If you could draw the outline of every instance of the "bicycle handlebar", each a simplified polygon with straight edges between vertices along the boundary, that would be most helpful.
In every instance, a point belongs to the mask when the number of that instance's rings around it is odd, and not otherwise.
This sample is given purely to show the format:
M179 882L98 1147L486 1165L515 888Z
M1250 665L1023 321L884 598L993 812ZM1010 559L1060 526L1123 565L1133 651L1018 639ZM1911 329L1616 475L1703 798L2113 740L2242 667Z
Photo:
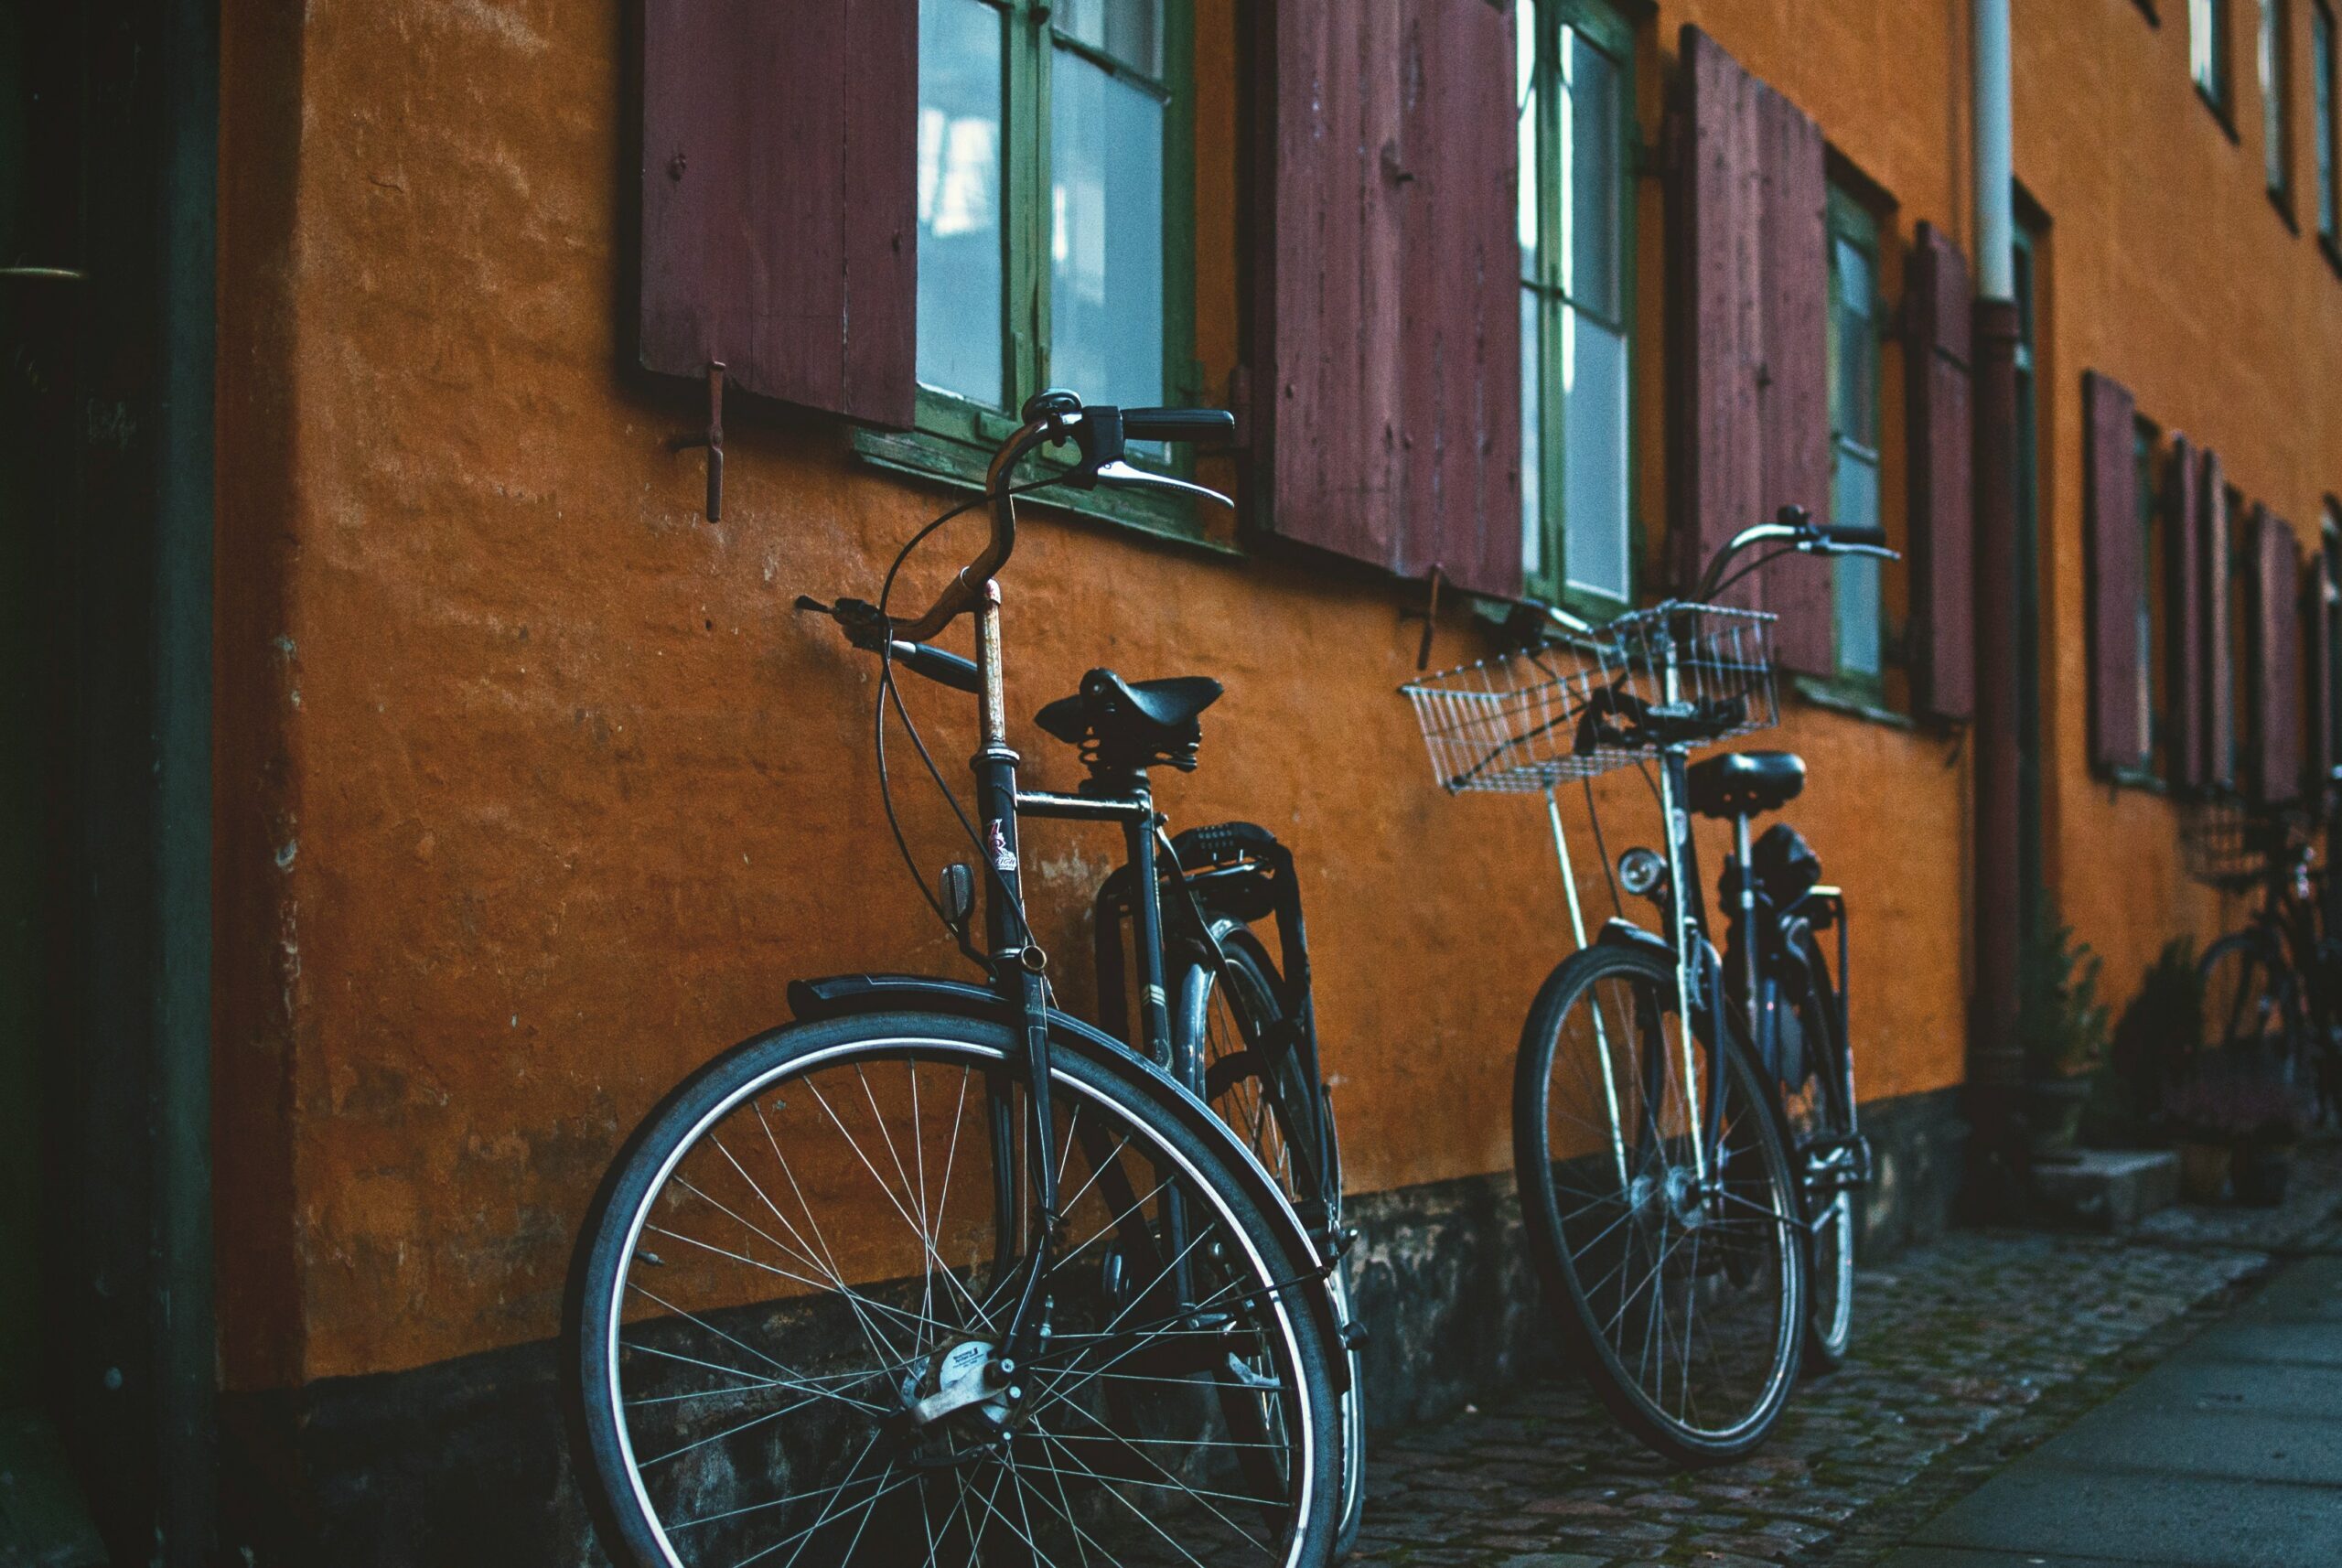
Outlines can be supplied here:
M1123 409L1107 403L1085 407L1070 391L1050 390L1037 394L1023 406L1025 423L1002 444L988 467L985 487L992 509L993 528L983 550L959 572L923 615L896 630L899 640L920 644L931 639L961 614L975 607L983 583L1002 570L1014 551L1015 522L1010 477L1018 463L1038 447L1073 441L1082 459L1058 480L1086 490L1103 483L1120 488L1150 489L1233 507L1229 498L1202 486L1134 467L1125 459L1125 445L1131 440L1200 443L1234 435L1234 414L1223 410L1187 408Z
M1774 522L1756 524L1740 531L1710 559L1693 598L1703 603L1713 598L1724 584L1724 572L1736 555L1753 545L1775 541L1798 553L1826 556L1858 555L1885 560L1899 560L1899 553L1888 547L1883 527L1814 523L1806 508L1792 505L1781 507Z

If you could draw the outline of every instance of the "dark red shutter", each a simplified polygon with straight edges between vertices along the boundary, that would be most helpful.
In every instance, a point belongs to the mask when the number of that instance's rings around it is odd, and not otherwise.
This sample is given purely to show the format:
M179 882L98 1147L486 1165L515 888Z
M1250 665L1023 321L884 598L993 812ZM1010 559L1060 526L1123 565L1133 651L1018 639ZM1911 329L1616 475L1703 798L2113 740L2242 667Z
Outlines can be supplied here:
M2083 378L2087 531L2086 552L2090 662L2090 675L2091 759L2103 768L2136 768L2148 747L2141 707L2144 651L2140 646L2138 607L2143 591L2144 565L2138 510L2134 399L2122 385L2093 371Z
M1414 577L1437 565L1449 581L1490 594L1518 594L1520 583L1519 259L1513 230L1517 159L1510 13L1479 0L1416 0L1359 5L1335 0L1284 0L1255 8L1257 71L1254 442L1268 523L1278 534Z
M1911 650L1918 705L1944 718L1967 719L1973 713L1973 538L1971 357L1972 299L1966 262L1957 244L1925 220L1918 226L1906 273L1907 414L1913 575Z
M2300 610L2303 627L2304 688L2305 703L2306 767L2304 782L2313 795L2322 794L2337 763L2333 710L2334 612L2330 602L2334 590L2324 550L2312 550L2307 556Z
M1686 136L1672 194L1674 324L1671 335L1678 478L1671 529L1681 582L1693 583L1712 554L1737 532L1793 502L1826 521L1831 509L1826 362L1827 258L1823 144L1817 126L1788 100L1754 77L1699 27L1687 24L1681 34ZM1778 563L1726 596L1730 601L1779 611L1776 654L1786 667L1825 673L1834 670L1829 564L1801 558Z
M2295 800L2300 794L2303 754L2299 616L2300 556L2293 529L2284 520L2258 506L2252 512L2250 645L2253 652L2250 693L2255 706L2253 783L2259 799L2272 803Z
M2205 735L2207 712L2203 573L2202 456L2183 435L2171 437L2165 536L2166 707L2172 729L2168 748L2173 785L2184 789L2200 789L2208 781L2208 755Z
M781 5L770 0L643 0L640 360L650 371L698 377L720 360L732 382L751 392L874 423L907 427L915 411L917 0L840 0Z
M2234 784L2234 683L2229 607L2229 506L2223 471L2217 454L2208 449L2202 453L2198 581L2202 607L2200 654L2203 686L2203 782L2209 788L2226 788Z

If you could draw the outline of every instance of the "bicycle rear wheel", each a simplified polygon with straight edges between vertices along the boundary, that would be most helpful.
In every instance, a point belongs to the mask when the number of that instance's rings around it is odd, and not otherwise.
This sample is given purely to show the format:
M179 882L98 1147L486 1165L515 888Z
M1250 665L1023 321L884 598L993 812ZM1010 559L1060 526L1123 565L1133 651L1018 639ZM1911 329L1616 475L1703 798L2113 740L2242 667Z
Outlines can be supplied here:
M2227 935L2207 949L2198 962L2204 1009L2199 1054L2208 1058L2188 1064L2187 1070L2230 1068L2257 1071L2273 1067L2307 1077L2308 1031L2304 1015L2300 983L2277 940L2256 929Z
M800 1025L747 1041L686 1080L639 1128L606 1180L579 1240L564 1326L564 1391L581 1468L604 1540L622 1559L659 1568L1092 1563L1307 1568L1324 1560L1333 1522L1335 1411L1325 1335L1294 1281L1310 1279L1210 1143L1168 1107L1176 1090L1068 1048L1053 1053L1051 1142L1063 1168L1056 1252L1037 1293L1048 1326L1029 1363L1006 1354L1006 1319L1027 1281L1041 1219L1029 1176L1032 1125L1012 1031L983 1021L897 1013ZM1228 1390L1238 1387L1262 1419L1240 1435L1224 1414Z
M1321 1086L1308 1081L1296 1057L1285 1053L1273 1069L1260 1044L1282 1020L1281 983L1274 964L1261 939L1240 921L1222 918L1211 926L1227 961L1226 980L1209 962L1191 965L1182 979L1176 1019L1205 1072L1204 1097L1261 1163L1299 1210L1320 1210L1328 1235L1340 1233L1342 1191L1340 1159L1331 1105ZM1349 1385L1340 1399L1340 1502L1333 1553L1338 1561L1353 1549L1363 1517L1364 1473L1363 1348L1348 1348ZM1340 1323L1354 1321L1347 1270L1338 1264L1327 1278ZM1299 1111L1316 1101L1322 1134L1313 1155L1295 1148L1307 1122Z
M1516 1160L1527 1232L1551 1301L1591 1386L1622 1423L1658 1452L1684 1464L1712 1463L1747 1453L1777 1422L1799 1372L1805 1337L1807 1266L1800 1194L1774 1101L1736 1031L1720 1046L1692 1039L1687 1055L1671 958L1620 945L1598 945L1572 956L1547 979L1523 1030L1514 1095Z

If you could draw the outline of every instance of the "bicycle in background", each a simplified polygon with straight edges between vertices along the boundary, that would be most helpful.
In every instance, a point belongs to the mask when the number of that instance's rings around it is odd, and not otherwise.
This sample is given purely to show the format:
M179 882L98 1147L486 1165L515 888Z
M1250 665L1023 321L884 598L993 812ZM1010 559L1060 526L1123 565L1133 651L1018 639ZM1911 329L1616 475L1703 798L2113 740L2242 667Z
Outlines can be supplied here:
M1784 806L1802 790L1805 764L1788 752L1739 752L1691 762L1691 753L1777 722L1769 616L1709 602L1739 577L1786 553L1892 555L1880 530L1820 527L1793 507L1776 522L1743 530L1711 561L1697 595L1408 685L1438 779L1446 789L1544 792L1578 947L1544 982L1524 1026L1515 1071L1515 1154L1524 1216L1542 1281L1583 1373L1616 1418L1658 1452L1687 1464L1745 1455L1777 1423L1807 1356L1833 1365L1843 1354L1853 1322L1853 1194L1870 1176L1868 1147L1859 1132L1846 1017L1846 904L1796 830L1778 822L1752 842L1751 819ZM1656 905L1656 930L1616 916L1588 942L1555 794L1561 783L1655 762L1664 848L1632 847L1618 858L1614 885ZM1734 848L1719 886L1728 924L1724 952L1712 941L1691 821L1692 812L1731 822ZM1772 552L1727 577L1735 558L1758 545ZM1835 974L1821 939L1835 933Z

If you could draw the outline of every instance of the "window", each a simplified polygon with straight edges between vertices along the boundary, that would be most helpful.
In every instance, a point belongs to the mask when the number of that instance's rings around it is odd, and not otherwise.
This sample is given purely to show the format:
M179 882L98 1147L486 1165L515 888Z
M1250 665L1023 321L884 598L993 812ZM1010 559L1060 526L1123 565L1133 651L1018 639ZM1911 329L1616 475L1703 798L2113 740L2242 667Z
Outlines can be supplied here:
M2310 608L2324 618L2326 660L2326 734L2333 745L2342 746L2342 502L2328 497L2324 504L2320 545L2326 567L2324 597ZM2328 757L2329 765L2342 762L2342 757Z
M2168 738L2161 701L2165 643L2162 622L2166 567L2164 558L2165 498L2162 489L2163 465L2159 459L2157 428L2143 418L2133 428L2138 521L2141 536L2140 596L2136 613L2138 630L2140 734L2146 746L2140 763L2151 775L2163 776Z
M1828 395L1832 441L1832 516L1837 523L1859 526L1879 525L1879 455L1880 339L1878 307L1876 219L1847 192L1833 185L1829 193L1827 360ZM1880 562L1849 555L1834 562L1836 665L1841 681L1876 691L1884 675Z
M2330 247L2337 234L2336 59L2335 17L2324 0L2315 0L2311 6L2314 83L2314 143L2315 167L2317 231Z
M2286 42L2284 0L2260 0L2260 23L2257 59L2262 110L2265 170L2268 190L2289 215L2292 208L2287 81L2289 61Z
M2226 122L2229 111L2227 82L2228 48L2226 10L2228 0L2189 0L2189 42L2191 79L2205 98Z
M1614 12L1592 0L1542 0L1520 11L1516 68L1520 175L1518 225L1521 261L1523 569L1530 593L1606 613L1632 599L1633 539L1630 502L1630 308L1633 264L1633 173L1632 34Z
M2230 732L2225 776L2236 789L2243 787L2260 740L2254 725L2258 705L2252 693L2249 640L2255 596L2252 584L2254 532L2242 492L2233 484L2224 488L2228 522L2226 579L2221 587L2227 605L2227 661L2225 667Z
M1190 186L1186 5L1163 0L921 0L916 196L919 248L916 347L920 431L980 450L997 439L1023 399L1045 385L1069 386L1086 399L1136 406L1181 402L1194 394Z

